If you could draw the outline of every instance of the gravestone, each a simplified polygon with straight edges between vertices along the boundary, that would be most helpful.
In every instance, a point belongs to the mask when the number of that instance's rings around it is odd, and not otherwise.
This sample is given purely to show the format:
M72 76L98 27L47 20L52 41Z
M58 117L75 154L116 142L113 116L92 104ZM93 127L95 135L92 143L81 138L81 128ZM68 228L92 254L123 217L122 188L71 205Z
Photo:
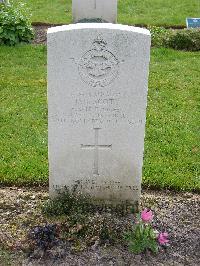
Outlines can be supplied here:
M76 186L78 190L91 196L95 199L110 203L115 203L128 201L132 204L137 203L140 197L142 170L146 111L147 99L148 75L150 48L150 34L148 30L144 29L114 24L96 23L82 24L55 27L48 30L48 114L49 150L50 194L52 196L56 193L56 189L64 187L72 188Z
M187 18L186 21L187 28L200 28L200 18Z
M72 0L72 7L73 21L75 22L88 20L88 21L92 20L99 19L105 22L116 23L117 19L117 0Z

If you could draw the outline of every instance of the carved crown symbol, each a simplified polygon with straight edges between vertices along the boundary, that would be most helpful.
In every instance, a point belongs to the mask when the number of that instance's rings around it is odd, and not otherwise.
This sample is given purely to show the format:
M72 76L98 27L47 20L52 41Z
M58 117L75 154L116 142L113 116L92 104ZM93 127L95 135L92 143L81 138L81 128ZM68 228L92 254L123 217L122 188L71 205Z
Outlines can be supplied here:
M101 36L98 36L95 40L94 38L93 45L94 45L96 49L102 49L106 47L107 43Z

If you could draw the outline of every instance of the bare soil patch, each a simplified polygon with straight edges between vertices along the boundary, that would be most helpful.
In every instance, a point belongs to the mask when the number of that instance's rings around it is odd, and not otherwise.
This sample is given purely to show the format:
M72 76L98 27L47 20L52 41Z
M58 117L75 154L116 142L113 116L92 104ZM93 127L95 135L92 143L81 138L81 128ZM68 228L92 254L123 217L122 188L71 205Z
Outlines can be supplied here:
M10 260L10 265L101 265L195 265L200 265L200 221L199 217L200 209L200 195L191 193L182 193L150 191L146 190L142 193L141 207L151 208L155 214L154 220L154 224L157 229L162 231L165 230L169 233L170 239L170 247L160 249L158 256L148 253L140 255L135 255L129 252L127 247L121 245L113 246L109 244L99 245L94 245L81 252L74 252L71 248L69 243L60 242L59 244L44 253L43 251L36 249L32 254L27 254L22 251L26 249L26 236L31 227L40 224L46 224L46 218L42 215L40 207L48 197L48 192L47 188L28 188L6 187L0 189L0 248L9 250L11 255ZM3 256L0 254L0 265L9 265L5 264ZM21 259L20 264L19 261L19 255Z
M48 25L40 25L36 26L33 26L35 33L35 37L33 41L31 42L34 44L46 44L47 42L47 31L49 27L50 29L50 26Z

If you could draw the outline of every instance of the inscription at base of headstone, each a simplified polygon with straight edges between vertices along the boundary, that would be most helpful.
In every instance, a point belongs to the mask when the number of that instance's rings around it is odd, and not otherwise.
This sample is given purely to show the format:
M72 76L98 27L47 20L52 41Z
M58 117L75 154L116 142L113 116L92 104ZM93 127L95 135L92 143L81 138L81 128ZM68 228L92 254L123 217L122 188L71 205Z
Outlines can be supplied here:
M187 28L200 28L200 18L187 18L186 21Z
M149 60L150 56L150 34L148 30L121 25L109 24L95 24L77 24L52 28L48 29L48 123L50 190L52 196L56 193L55 189L65 187L72 188L78 184L78 190L96 199L112 203L127 201L131 203L138 203L140 196L142 172L144 141L147 98Z
M116 23L117 21L117 0L72 0L72 9L73 21L76 22L87 22L87 20L92 22L105 22ZM93 21L96 19L98 21Z

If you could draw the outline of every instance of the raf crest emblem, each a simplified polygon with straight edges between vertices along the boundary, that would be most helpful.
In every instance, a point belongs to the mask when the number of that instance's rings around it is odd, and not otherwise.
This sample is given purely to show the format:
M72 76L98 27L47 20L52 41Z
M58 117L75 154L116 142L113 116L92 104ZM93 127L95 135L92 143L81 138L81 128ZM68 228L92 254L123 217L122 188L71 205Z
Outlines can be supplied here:
M118 61L116 57L109 51L107 49L107 44L101 37L97 37L93 42L93 44L91 50L87 51L81 58L78 65L79 69L79 73L83 81L93 87L103 87L108 85L113 82L116 77L118 74Z

